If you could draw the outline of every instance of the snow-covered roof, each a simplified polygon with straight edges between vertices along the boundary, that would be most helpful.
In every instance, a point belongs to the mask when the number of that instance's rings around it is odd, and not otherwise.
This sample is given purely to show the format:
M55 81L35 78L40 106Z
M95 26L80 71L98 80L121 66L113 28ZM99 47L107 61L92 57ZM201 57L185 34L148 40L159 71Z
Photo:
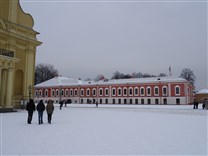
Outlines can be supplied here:
M208 94L208 89L204 89L200 90L194 94Z
M93 81L82 81L77 79L64 77L60 76L59 76L51 79L42 83L35 85L35 87L56 87L60 86L77 85L100 85L117 84L127 84L144 83L151 83L168 82L188 82L184 79L179 77L159 77L143 78L139 78L123 79L105 80L101 80L97 82Z
M71 85L80 84L83 82L77 79L71 78L69 78L60 76L56 76L58 77L55 77L51 79L36 85L34 86L37 87L53 87L60 86Z

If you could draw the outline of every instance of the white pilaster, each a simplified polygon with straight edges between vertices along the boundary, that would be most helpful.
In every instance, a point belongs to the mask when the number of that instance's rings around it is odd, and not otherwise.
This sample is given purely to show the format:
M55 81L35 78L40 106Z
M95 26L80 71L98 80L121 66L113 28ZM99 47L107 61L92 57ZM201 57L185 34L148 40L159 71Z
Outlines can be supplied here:
M2 70L1 74L2 72L1 79L1 94L0 99L1 107L4 107L5 103L5 96L6 86L7 78L6 80L7 70Z

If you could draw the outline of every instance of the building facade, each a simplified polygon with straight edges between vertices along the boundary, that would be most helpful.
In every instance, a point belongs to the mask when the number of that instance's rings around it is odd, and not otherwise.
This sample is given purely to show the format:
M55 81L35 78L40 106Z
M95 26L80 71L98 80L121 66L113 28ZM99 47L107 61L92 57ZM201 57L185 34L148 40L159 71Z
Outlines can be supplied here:
M33 94L34 80L35 61L36 53L36 47L42 44L35 38L39 33L33 30L34 21L31 15L24 13L20 5L19 0L4 0L0 2L0 109L11 109L20 107L21 101L26 100L30 97L29 96Z
M68 100L74 103L96 103L96 102L104 104L188 104L192 103L193 99L193 86L189 82L184 79L177 77L164 77L142 78L131 79L111 80L102 80L97 82L83 81L78 80L71 78L67 78L59 76L45 82L39 84L35 86L35 101L37 102L41 99L45 101L49 99L53 100L57 103L61 100Z

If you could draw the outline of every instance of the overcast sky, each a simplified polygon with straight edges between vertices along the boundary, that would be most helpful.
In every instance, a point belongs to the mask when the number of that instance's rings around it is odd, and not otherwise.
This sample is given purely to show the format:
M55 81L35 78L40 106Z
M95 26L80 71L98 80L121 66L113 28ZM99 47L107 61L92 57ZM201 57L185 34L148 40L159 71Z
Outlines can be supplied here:
M207 62L208 58L207 53L207 2L198 0L196 1L167 1L108 1L73 1L67 0L63 1L47 0L43 1L39 0L20 0L22 8L26 13L32 14L35 23L34 29L39 32L38 39L44 43L37 49L36 65L40 63L53 64L62 76L78 78L94 78L99 74L103 74L106 78L111 78L114 72L118 71L125 74L135 72L139 72L153 74L157 75L161 73L165 73L169 75L169 67L171 64L172 76L179 76L183 68L190 68L197 77L196 84L197 89L208 88Z

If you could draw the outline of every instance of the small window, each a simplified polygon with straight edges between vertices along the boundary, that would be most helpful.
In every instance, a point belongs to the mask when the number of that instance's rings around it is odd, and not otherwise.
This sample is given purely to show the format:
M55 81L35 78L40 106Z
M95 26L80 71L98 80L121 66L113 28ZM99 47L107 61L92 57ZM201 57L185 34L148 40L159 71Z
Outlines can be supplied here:
M94 93L92 93L94 97L95 95L96 97L96 89L94 87L92 92Z
M163 88L163 96L167 96L167 87L165 85Z
M131 88L129 88L129 96L132 96L133 94L133 89Z
M127 88L124 88L123 91L123 95L127 95Z
M86 92L87 96L90 96L90 89L89 88L86 90L87 94Z
M59 90L57 88L56 93L56 97L57 97L61 96L59 94Z
M147 99L147 103L150 104L151 104L151 99Z
M105 91L105 96L108 96L109 92L108 88L106 88Z
M45 90L45 97L48 97L48 90Z
M68 89L66 89L65 92L65 96L68 96Z
M102 99L100 99L100 104L102 104Z
M144 104L144 99L141 99L141 104Z
M72 98L73 94L73 89L70 89L70 95Z
M112 88L112 96L115 96L116 94L116 89L114 88Z
M118 88L118 96L121 96L122 94L122 92L121 88Z
M138 88L134 88L134 95L137 96L138 96Z
M113 99L113 104L115 104L115 99Z
M155 99L155 104L159 104L159 99Z
M176 104L179 105L180 103L180 99L178 98L176 98Z
M138 104L138 99L135 99L135 104Z
M147 95L150 96L151 96L151 88L149 87L147 87Z
M144 87L142 87L141 86L140 91L141 96L144 96Z
M108 104L108 99L105 99L105 103Z
M180 88L181 87L177 86L175 88L175 93L176 95L180 95Z
M127 99L124 99L124 104L127 104Z
M154 93L155 95L159 95L159 88L157 87L154 88Z
M118 104L121 104L121 99L118 99Z
M77 96L77 89L75 89L74 92L74 96Z
M103 96L103 89L101 87L99 90L99 95L102 96ZM102 102L101 101L101 103L102 103Z
M81 89L80 94L82 96L84 96L84 89Z

